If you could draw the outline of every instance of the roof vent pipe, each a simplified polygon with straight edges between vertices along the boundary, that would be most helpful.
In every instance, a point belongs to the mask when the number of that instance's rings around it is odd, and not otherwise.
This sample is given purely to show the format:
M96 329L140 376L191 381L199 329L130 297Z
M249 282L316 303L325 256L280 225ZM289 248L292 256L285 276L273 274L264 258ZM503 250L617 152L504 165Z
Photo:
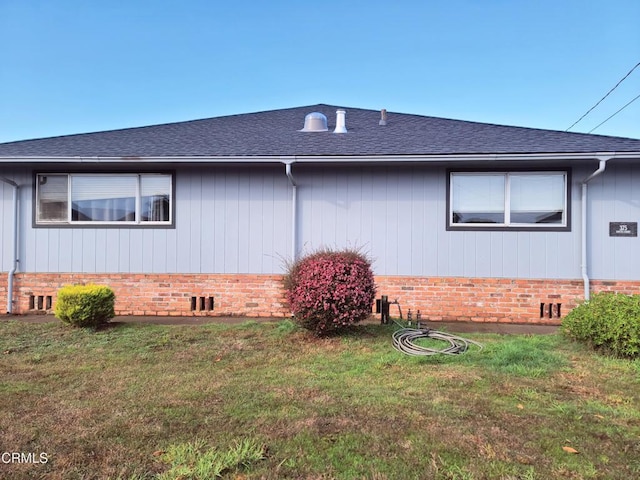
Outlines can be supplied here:
M335 129L333 133L347 133L346 124L346 111L344 110L337 110L336 113L336 125Z
M387 113L386 109L382 109L381 112L381 118L378 125L383 126L387 125Z

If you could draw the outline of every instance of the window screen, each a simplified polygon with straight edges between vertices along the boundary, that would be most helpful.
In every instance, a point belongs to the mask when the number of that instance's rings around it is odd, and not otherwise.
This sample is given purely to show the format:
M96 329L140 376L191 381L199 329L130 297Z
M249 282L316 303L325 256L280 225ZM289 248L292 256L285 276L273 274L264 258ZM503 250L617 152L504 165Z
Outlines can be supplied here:
M90 224L94 223L111 224L168 224L172 223L172 186L173 178L171 174L37 174L36 179L36 224Z
M567 226L567 207L568 197L567 172L451 172L449 180L449 201L448 224L453 227L457 226L516 227L556 226L563 227Z

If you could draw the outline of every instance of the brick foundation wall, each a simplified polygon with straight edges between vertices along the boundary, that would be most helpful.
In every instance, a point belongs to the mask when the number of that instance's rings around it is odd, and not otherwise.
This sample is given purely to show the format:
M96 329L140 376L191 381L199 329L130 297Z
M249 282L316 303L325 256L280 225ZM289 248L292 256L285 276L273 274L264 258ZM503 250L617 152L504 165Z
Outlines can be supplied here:
M115 310L117 315L203 316L224 316L281 317L290 314L285 303L281 275L152 274L65 274L21 273L16 275L15 289L17 302L13 312L23 314L41 310L47 311L48 302L54 307L58 289L65 284L92 283L110 286L114 291L116 298Z
M0 272L0 314L7 312L7 274L3 272Z
M419 309L423 319L433 321L460 321L559 324L562 318L584 298L583 280L511 279L481 278L413 277L377 276L378 296L387 295L390 301L398 300L405 316L410 308L414 316ZM640 294L640 281L591 281L592 293L603 291L611 291L629 294ZM391 305L391 316L398 314L397 305Z
M116 314L122 315L224 316L285 317L290 314L282 288L281 275L219 274L70 274L18 273L15 278L15 296L14 313L22 314L49 310L55 303L57 290L63 285L77 283L92 283L109 285L116 293ZM398 300L405 316L410 308L414 316L419 309L423 319L431 321L462 321L559 324L562 318L581 301L583 294L582 280L551 280L436 277L376 276L377 296L387 295L390 301ZM592 292L613 291L630 294L640 293L640 281L592 281ZM6 307L6 275L0 274L0 306ZM391 316L398 316L398 306L391 305Z

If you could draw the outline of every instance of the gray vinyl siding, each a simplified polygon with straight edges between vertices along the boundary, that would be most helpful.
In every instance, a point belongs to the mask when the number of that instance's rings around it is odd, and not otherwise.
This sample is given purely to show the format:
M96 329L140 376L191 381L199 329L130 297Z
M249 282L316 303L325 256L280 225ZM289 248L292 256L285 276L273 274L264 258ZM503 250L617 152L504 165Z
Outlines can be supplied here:
M219 167L204 166L178 169L175 178L175 228L32 228L33 191L32 170L21 169L4 175L21 185L20 238L20 271L37 272L136 273L273 273L282 271L283 261L291 253L291 187L282 167ZM0 264L3 272L11 268L11 189L0 182L1 209Z
M395 168L350 167L338 168L297 169L300 204L300 246L305 252L320 247L359 247L373 258L376 274L388 275L530 278L580 278L579 191L574 185L573 192L572 232L446 231L446 168L416 167Z
M11 216L12 194L12 190L9 186L2 182L0 182L0 271L8 271L11 267L11 233L12 221Z
M13 254L12 240L13 236L13 188L1 181L0 184L0 271L7 272L12 268ZM29 170L22 168L8 168L4 166L0 168L0 176L4 177L15 182L20 186L19 199L19 222L22 223L25 213L26 208L30 209L31 203L30 197L26 206L25 198L31 195L31 183ZM24 239L24 230L19 231L19 249L22 240Z
M594 160L589 166L572 168L572 215L570 232L446 231L446 167L418 166L397 167L328 165L317 167L295 164L292 171L298 184L298 251L309 251L322 246L360 248L372 257L376 274L392 275L572 279L580 278L580 182L598 166ZM175 228L32 228L33 168L3 166L2 175L17 182L20 186L20 271L36 272L145 273L280 273L291 252L291 207L292 189L281 165L242 167L205 165L177 167L175 178ZM589 274L592 279L640 280L640 238L611 238L608 233L609 221L640 221L640 165L617 163L613 159L604 174L589 183ZM11 268L11 188L0 182L0 268L5 273Z
M640 222L640 165L616 163L614 159L609 165L603 175L595 178L589 185L589 213L591 221L589 232L591 241L589 251L591 266L589 274L592 278L607 280L640 280L640 237L619 238L609 236L609 222Z

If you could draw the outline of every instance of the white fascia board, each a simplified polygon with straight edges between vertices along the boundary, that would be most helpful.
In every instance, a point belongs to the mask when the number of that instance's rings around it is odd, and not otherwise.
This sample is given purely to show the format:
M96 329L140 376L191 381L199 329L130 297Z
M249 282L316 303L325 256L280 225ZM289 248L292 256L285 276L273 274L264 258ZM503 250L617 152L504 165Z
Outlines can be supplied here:
M603 157L621 159L633 159L640 160L640 152L589 152L585 153L566 153L476 154L428 155L338 155L332 156L328 155L308 156L303 155L287 156L176 156L132 157L55 157L51 156L5 157L0 157L0 163L61 163L108 164L117 163L121 164L172 163L245 163L249 164L262 163L286 163L359 163L428 162L463 162L534 161L549 162L585 160L591 160Z

